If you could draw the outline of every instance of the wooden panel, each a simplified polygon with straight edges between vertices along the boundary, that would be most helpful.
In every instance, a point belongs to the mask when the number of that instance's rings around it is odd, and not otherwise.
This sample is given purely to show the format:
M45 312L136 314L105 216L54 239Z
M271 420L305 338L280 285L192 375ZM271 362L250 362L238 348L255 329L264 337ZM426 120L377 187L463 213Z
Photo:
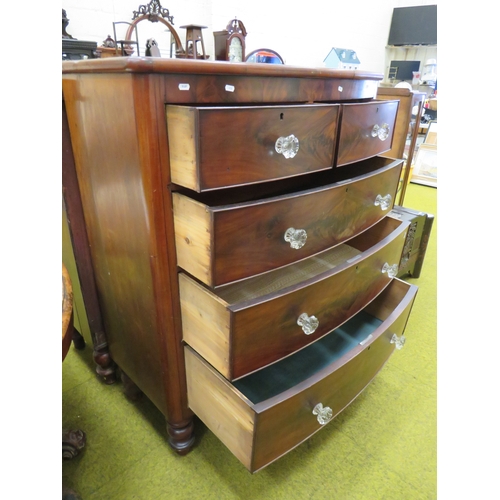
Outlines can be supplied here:
M229 449L246 467L250 469L254 426L254 414L247 401L219 375L204 362L189 347L185 347L188 400L189 406L205 424Z
M339 105L316 105L314 106L197 108L167 106L167 116L172 177L173 182L198 191L279 179L333 167ZM299 140L299 149L294 157L287 158L276 152L275 145L278 138L293 135Z
M165 239L157 236L156 220L160 218L160 228L164 227L160 211L155 204L159 201L149 193L150 183L159 184L148 169L152 162L157 166L157 158L149 159L145 155L154 155L154 148L142 148L140 128L141 121L135 109L134 83L130 75L86 75L62 81L73 148L100 306L111 355L116 362L166 416L169 412L165 398L164 371L156 309L156 287L154 267L161 264L165 257L156 245ZM148 92L141 92L141 98L148 100ZM143 110L155 109L148 106L142 106ZM154 126L148 115L149 126Z
M384 102L375 102L355 104L346 104L342 105L342 114L340 136L338 148L339 153L337 161L337 166L348 164L379 154L391 149L395 121L398 108L398 101L386 101ZM376 125L382 126L384 124L388 124L390 132L389 137L385 140L381 140L377 137L372 136L373 127Z

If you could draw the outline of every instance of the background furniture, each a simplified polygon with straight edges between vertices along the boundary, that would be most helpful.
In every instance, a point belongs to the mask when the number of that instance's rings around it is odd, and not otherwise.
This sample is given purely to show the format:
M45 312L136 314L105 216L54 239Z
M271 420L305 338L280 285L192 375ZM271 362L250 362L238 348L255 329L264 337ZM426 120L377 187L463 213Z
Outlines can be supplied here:
M396 348L404 346L403 333L417 288L395 278L409 224L391 215L403 161L381 157L391 146L398 101L374 102L379 74L267 65L246 66L198 61L122 58L64 64L63 88L90 251L110 352L124 374L143 391L166 417L170 445L182 455L193 446L193 411L252 472L261 469L322 428L365 388Z
M384 100L399 99L399 105L395 128L393 141L391 150L383 155L394 158L402 158L406 157L401 186L398 199L397 204L403 206L407 186L410 178L411 170L418 134L422 108L425 97L424 93L414 91L404 88L395 88L379 87L377 94L377 99ZM408 136L410 137L410 145L405 156L405 152ZM417 112L413 114L413 108L417 106Z
M79 333L73 326L73 294L71 280L68 272L63 263L62 268L62 361L64 361L70 347L72 341L74 341L77 348L81 349L85 347L83 340ZM62 432L62 455L64 459L70 459L78 455L85 445L86 439L85 433L79 429L77 430L67 430Z
M114 383L116 379L115 367L109 355L108 344L104 328L100 304L98 299L93 266L78 181L74 162L73 149L70 136L65 104L63 99L62 106L62 185L63 211L70 223L66 224L63 220L63 258L70 262L75 264L75 282L81 290L82 301L79 305L83 322L88 325L93 347L94 359L96 363L96 371L105 383L110 384Z
M265 48L261 48L250 52L246 58L244 62L255 63L285 64L283 59L275 50Z

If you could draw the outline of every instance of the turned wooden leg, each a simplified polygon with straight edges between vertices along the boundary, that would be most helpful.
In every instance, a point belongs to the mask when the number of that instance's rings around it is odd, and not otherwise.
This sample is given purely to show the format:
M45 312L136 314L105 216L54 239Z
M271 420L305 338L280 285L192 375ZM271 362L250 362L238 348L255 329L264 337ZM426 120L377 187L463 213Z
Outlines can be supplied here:
M71 459L78 455L80 451L84 448L86 441L86 435L81 429L75 430L63 431L62 436L62 455L63 459Z
M101 377L106 384L112 384L116 382L116 366L111 357L110 356L107 344L105 343L94 347L93 356L94 360L97 364L96 369L97 374Z
M72 337L72 341L76 349L81 350L83 350L86 346L86 344L84 338L79 331L75 328L73 328Z
M139 388L128 376L123 370L120 370L120 376L124 389L125 396L132 401L137 401L142 398L143 393Z
M193 419L192 418L188 420L180 423L173 423L167 422L167 430L169 437L168 441L170 445L178 454L183 455L187 454L192 448L195 440Z

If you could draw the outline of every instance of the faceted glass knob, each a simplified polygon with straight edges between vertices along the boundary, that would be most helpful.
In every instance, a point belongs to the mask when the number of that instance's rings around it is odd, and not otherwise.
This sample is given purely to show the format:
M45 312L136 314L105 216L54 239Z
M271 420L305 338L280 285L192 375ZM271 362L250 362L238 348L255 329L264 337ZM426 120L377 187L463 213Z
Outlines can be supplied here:
M307 313L302 313L297 320L297 324L302 327L302 329L306 335L312 334L318 328L319 324L318 319L314 316L308 316Z
M396 277L399 269L397 264L393 264L392 266L387 263L383 264L382 273L387 273L390 278L392 278Z
M392 198L390 194L383 196L379 194L378 194L373 205L378 206L383 210L386 210L391 207L392 202Z
M402 349L405 343L406 339L404 335L403 335L400 337L399 337L395 334L393 334L393 335L390 342L391 344L395 344L396 349L400 350L401 349Z
M286 159L294 157L297 153L299 149L299 139L292 134L286 137L279 137L275 144L275 148L276 152L283 155Z
M386 123L385 123L381 125L375 124L371 132L372 137L378 137L381 141L385 141L389 136L390 132L390 128L388 124Z
M312 411L313 415L316 415L317 417L318 422L322 425L324 425L330 421L333 417L333 413L331 408L329 407L325 407L320 403L318 403L314 408Z
M284 240L290 244L291 248L296 249L300 249L305 245L307 238L307 234L305 230L301 229L296 229L292 227L292 228L287 229L284 235Z

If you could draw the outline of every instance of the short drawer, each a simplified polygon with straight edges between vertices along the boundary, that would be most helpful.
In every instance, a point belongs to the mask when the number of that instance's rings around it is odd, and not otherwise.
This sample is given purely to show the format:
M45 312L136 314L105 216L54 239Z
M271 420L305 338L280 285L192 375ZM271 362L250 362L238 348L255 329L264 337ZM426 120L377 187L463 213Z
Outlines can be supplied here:
M409 222L387 217L377 224L349 242L293 265L219 289L214 293L185 274L179 276L183 339L229 380L235 380L277 361L318 340L359 312L383 290L397 273Z
M334 160L339 110L339 105L320 105L220 107L195 107L168 105L166 111L169 145L170 165L172 182L198 192L225 187L264 182L332 168Z
M231 384L189 347L185 347L188 400L189 407L251 472L261 469L298 445L320 429L354 400L370 382L391 355L396 346L401 347L402 335L418 287L395 279L366 309L329 335L282 361Z
M338 152L337 166L348 164L383 153L391 149L395 123L399 101L376 101L367 103L346 104L342 105L342 114Z
M213 288L253 276L302 260L346 241L375 224L385 216L392 208L398 184L402 162L377 157L376 170L342 182L317 186L310 189L253 201L221 205L222 196L217 196L208 202L201 194L198 199L177 192L173 193L174 224L178 265L204 283Z

